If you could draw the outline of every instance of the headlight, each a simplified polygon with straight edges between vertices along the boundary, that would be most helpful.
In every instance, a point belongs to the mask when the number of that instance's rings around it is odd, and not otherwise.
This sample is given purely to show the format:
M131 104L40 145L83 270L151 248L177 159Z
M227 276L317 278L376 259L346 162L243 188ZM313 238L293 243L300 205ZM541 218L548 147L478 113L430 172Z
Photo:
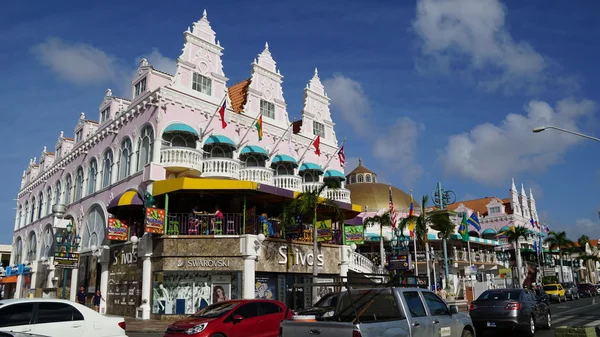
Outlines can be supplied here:
M209 322L205 322L195 326L187 330L186 329L186 334L189 335L191 335L196 334L201 332L207 327L208 323Z
M321 316L324 317L333 317L334 315L334 311L329 311L325 313Z

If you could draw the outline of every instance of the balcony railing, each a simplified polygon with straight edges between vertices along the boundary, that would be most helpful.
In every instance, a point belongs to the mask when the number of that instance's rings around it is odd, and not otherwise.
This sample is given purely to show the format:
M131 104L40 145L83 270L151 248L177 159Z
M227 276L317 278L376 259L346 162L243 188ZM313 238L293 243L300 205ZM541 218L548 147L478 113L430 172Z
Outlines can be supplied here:
M251 215L246 217L246 227L243 226L244 218L242 213L224 213L222 218L216 218L214 214L186 213L168 213L167 235L231 235L254 234L264 233L267 237L282 237L283 233L279 222L272 219L268 220L268 225L263 227L259 220L260 216Z
M348 189L342 188L335 189L329 188L325 188L321 194L321 197L337 201L351 203L350 192ZM313 191L317 190L321 187L323 183L317 182L306 182L302 184L302 191L305 192Z
M290 190L298 192L302 192L302 178L298 176L292 175L274 175L274 183L276 187Z
M234 159L228 158L204 158L203 161L202 177L215 177L224 178L239 179L240 175L240 167L241 165L239 161Z
M198 150L192 148L178 147L171 147L167 148L162 148L160 154L160 162L163 166L172 168L187 169L192 169L201 172L202 170L202 152Z
M273 169L262 167L248 167L240 169L240 180L257 182L258 183L274 186L274 173Z
M316 191L322 187L323 183L317 182L303 182L301 186L302 186L302 192L309 192ZM323 197L325 197L325 191L323 191L321 195Z

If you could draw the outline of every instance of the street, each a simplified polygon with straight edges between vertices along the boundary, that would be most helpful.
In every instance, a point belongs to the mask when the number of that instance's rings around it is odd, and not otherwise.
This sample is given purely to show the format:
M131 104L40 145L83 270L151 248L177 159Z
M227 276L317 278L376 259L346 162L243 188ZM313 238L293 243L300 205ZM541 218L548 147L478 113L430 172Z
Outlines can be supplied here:
M554 327L566 325L571 326L595 326L600 325L600 298L581 298L581 299L558 304L558 303L551 304L551 309ZM127 332L128 337L163 337L163 332L141 333ZM537 337L555 337L553 330L547 331L543 330L539 330L535 333ZM502 336L502 333L486 333L485 336L488 337Z

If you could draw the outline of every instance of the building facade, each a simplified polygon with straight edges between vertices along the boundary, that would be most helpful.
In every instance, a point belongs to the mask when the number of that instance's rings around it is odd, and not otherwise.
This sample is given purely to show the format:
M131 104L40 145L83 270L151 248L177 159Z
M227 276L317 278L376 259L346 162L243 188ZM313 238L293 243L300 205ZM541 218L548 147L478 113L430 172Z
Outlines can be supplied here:
M75 289L84 286L90 293L97 289L112 298L101 310L111 313L111 304L141 308L136 314L148 318L153 308L151 284L181 279L172 272L181 271L174 261L189 255L173 256L168 241L148 232L147 200L153 195L159 200L165 234L224 236L229 235L238 241L251 240L260 232L257 219L266 219L266 212L279 212L269 207L329 183L321 196L334 200L352 217L358 213L344 182L343 168L338 158L338 143L329 109L329 101L316 69L304 90L304 106L300 123L291 124L282 88L283 78L267 44L251 65L251 78L229 87L221 59L224 51L205 14L184 32L184 43L175 74L162 73L143 58L131 83L132 98L116 97L108 88L99 106L97 120L90 120L81 112L72 137L61 131L53 150L44 147L40 157L32 159L23 174L17 201L12 252L10 265L18 271L11 297L22 297L38 290L59 289L63 277L69 278L70 298L75 299ZM70 226L79 239L80 266L65 273L53 265L57 233L63 233ZM248 285L255 285L254 278L241 280L252 267L236 260L242 253L229 251L231 272L219 274L221 284L229 279L230 293L238 297L254 297ZM218 219L210 218L210 225L203 227L200 214L214 213L215 209L222 214ZM127 224L126 234L118 239L111 238L118 230L115 222ZM200 278L212 277L201 265L189 272L203 273ZM278 273L261 265L260 259L255 272ZM279 235L270 229L266 242ZM332 274L340 274L339 264L337 270L328 270ZM198 192L192 197L187 194L190 190ZM210 246L209 239L198 243ZM338 252L326 255L335 259ZM246 198L255 204L246 206Z

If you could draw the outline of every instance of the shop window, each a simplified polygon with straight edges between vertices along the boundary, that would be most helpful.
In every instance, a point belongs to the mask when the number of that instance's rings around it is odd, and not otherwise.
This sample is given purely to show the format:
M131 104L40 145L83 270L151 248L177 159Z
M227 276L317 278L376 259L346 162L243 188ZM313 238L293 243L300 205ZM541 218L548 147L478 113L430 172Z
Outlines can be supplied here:
M7 305L3 306L0 310L0 327L8 327L15 326L28 325L32 323L34 303L19 303L17 304Z
M60 322L79 321L84 320L83 315L76 309L70 305L65 303L41 302L38 304L37 317L37 324L52 323Z

